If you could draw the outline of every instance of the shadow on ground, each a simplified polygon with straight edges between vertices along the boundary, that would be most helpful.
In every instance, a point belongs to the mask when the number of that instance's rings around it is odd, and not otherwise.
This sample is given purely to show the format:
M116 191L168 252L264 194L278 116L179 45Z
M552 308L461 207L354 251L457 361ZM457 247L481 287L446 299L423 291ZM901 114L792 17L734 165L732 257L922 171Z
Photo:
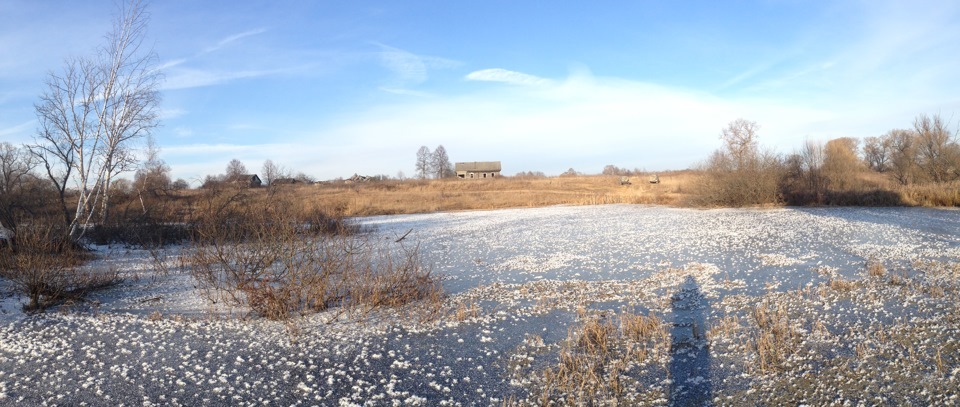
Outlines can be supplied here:
M710 405L712 397L711 370L711 361L706 333L706 317L709 311L709 304L695 278L688 276L677 292L672 295L671 299L673 318L671 332L671 355L669 367L671 382L669 394L671 406L695 406Z

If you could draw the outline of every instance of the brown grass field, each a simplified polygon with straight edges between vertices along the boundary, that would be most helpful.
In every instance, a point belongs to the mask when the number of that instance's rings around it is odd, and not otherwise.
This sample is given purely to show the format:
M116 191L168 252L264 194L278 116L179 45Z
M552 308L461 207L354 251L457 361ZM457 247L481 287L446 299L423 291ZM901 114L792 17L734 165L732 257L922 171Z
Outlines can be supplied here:
M693 172L679 171L659 174L661 183L649 184L647 176L631 177L631 185L620 185L618 176L597 175L568 177L528 178L505 177L496 179L466 180L452 179L430 180L392 181L347 184L343 183L293 186L282 186L280 193L290 193L298 196L306 209L318 208L333 212L341 216L363 216L469 210L479 210L560 205L637 204L681 205L688 195L695 176Z
M558 205L647 204L674 206L697 206L698 183L703 183L702 173L694 170L659 172L660 184L649 184L647 175L630 177L631 185L620 185L620 176L602 175L566 176L541 178L513 177L471 180L451 179L433 180L375 181L358 183L338 182L319 183L312 185L282 185L273 187L247 189L245 193L256 199L279 195L298 203L298 208L308 213L318 211L332 215L346 217L425 213L453 211L540 207ZM960 183L900 186L878 174L863 174L860 189L846 192L852 197L845 201L827 202L826 205L905 206L949 207L960 205ZM186 190L180 205L193 201L202 190Z

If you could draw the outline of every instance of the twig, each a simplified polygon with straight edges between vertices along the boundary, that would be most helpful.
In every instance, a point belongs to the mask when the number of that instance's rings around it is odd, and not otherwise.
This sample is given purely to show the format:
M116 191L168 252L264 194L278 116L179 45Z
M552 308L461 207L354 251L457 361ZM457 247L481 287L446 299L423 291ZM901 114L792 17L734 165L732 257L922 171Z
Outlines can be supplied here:
M396 240L395 239L395 243L399 243L405 239L413 230L411 227L403 236L402 236Z

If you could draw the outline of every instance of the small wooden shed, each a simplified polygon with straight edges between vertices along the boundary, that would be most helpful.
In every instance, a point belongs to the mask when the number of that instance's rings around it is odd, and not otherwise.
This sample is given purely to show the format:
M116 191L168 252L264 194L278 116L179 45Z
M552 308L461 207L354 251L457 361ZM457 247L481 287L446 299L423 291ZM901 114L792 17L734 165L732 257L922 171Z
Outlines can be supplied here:
M456 176L461 179L478 179L497 178L501 176L501 161L492 161L490 162L457 162L455 165Z

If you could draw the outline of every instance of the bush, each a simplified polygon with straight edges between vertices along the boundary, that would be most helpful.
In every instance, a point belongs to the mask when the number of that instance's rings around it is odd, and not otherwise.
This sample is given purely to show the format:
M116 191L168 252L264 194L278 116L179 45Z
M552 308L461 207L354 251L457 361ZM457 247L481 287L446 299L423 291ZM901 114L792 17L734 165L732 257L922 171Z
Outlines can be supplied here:
M278 195L266 200L252 200L237 196L225 197L209 198L196 225L196 237L188 260L192 267L191 272L210 301L226 301L232 305L249 307L253 312L271 319L286 319L297 313L322 311L334 307L393 307L425 299L441 299L442 293L439 281L421 264L418 247L406 247L399 243L390 245L355 234L358 229L340 219L317 212L306 214L296 212L294 204Z
M696 191L691 203L701 206L737 207L781 203L779 185L783 168L780 158L774 153L761 150L757 140L758 127L757 123L738 118L722 130L721 138L724 142L724 149L717 150L706 163L701 165L703 175L695 187Z
M81 267L83 263L91 258L90 254L82 251L66 238L66 234L62 227L56 227L44 222L20 223L17 232L16 249L7 249L0 251L0 276L13 282L19 291L27 296L28 302L24 306L24 311L40 311L69 300L82 300L85 295L94 290L114 285L120 281L117 270L100 270Z

